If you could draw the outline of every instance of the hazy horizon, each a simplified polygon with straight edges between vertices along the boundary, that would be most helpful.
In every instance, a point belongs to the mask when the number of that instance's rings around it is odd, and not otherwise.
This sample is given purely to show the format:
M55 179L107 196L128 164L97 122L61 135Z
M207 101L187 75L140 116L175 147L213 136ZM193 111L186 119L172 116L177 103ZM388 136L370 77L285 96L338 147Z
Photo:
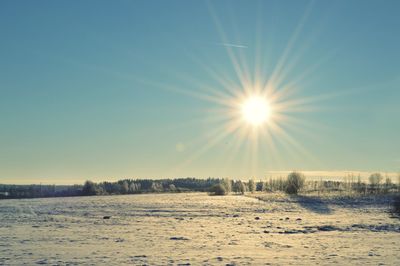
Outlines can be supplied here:
M292 170L290 171L268 171L262 176L211 176L213 175L205 176L196 176L192 175L180 176L132 176L110 177L105 176L103 177L83 177L74 179L72 178L65 178L61 180L52 177L46 178L25 178L9 179L5 178L1 180L0 184L31 185L29 184L58 185L76 185L74 184L82 185L87 180L95 182L101 182L105 181L109 182L113 182L126 179L162 179L189 178L207 179L208 178L229 178L233 180L250 180L250 179L266 181L270 178L285 178L290 172L297 171L303 174L306 178L306 180L321 180L343 181L350 176L354 176L354 181L357 181L358 176L360 176L363 182L368 182L368 177L374 173L381 173L384 178L388 177L391 178L392 182L397 183L400 173L396 172L373 171L369 172L365 171L352 171L348 170L340 171L330 171Z
M0 1L0 26L2 34L0 45L0 122L0 183L36 183L61 184L82 183L87 179L98 181L136 177L147 178L200 177L262 178L273 172L297 170L307 172L333 173L360 172L366 175L371 172L389 173L394 176L400 171L400 66L399 1L170 1L69 1Z

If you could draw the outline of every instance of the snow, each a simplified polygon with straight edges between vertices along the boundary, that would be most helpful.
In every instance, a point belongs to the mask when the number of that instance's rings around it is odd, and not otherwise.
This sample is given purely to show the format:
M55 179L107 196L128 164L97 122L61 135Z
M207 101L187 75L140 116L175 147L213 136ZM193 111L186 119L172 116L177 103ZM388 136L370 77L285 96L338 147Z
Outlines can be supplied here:
M151 194L139 195L6 200L0 201L0 265L29 265L36 264L65 265L119 265L123 264L144 265L269 265L357 264L370 265L400 265L400 220L389 215L387 202L368 201L354 202L343 201L336 205L334 200L318 201L314 198L294 198L282 195L268 194L258 195L262 200L245 196L209 196L203 193L184 193L180 194ZM108 215L110 219L102 219Z

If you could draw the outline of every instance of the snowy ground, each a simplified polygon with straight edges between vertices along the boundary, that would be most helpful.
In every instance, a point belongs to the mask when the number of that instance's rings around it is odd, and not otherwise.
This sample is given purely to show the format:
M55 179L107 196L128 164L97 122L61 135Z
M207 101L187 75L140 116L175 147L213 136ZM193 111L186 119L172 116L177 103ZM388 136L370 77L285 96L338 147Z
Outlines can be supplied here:
M266 195L257 194L262 200L251 197L237 196L216 197L200 193L184 194L153 194L141 195L10 200L0 200L0 265L48 264L53 265L119 265L123 264L144 265L312 265L316 264L363 265L400 265L400 220L389 215L387 200L350 200L322 199L311 197L290 197L272 194ZM110 219L102 218L111 215Z

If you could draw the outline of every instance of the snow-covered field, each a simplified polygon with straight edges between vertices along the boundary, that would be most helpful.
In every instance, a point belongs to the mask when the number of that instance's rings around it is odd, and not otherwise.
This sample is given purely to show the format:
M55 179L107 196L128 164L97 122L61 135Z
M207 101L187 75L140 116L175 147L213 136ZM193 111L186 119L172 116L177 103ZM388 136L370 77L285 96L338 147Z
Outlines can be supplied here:
M320 200L309 197L289 197L281 195L263 195L263 200L242 196L211 196L201 193L183 194L156 194L117 196L5 200L0 201L0 265L32 265L39 264L62 265L119 265L123 264L146 265L310 265L318 264L363 265L400 265L400 220L389 216L387 201L348 201ZM102 219L109 215L111 219Z

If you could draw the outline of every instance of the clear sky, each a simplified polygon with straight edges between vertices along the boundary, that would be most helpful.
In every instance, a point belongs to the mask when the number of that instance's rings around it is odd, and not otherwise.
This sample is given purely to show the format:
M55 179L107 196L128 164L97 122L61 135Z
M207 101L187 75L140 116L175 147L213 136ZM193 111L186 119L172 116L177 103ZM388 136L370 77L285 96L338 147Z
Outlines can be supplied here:
M348 170L400 172L400 1L159 1L4 1L0 3L0 183L77 183L87 179L100 180L125 178L202 177L262 177L273 171L303 170L330 171ZM229 131L236 110L223 104L227 101L241 101L240 91L264 90L266 84L279 97L280 107L256 137L244 133L250 125L237 122L235 133Z

